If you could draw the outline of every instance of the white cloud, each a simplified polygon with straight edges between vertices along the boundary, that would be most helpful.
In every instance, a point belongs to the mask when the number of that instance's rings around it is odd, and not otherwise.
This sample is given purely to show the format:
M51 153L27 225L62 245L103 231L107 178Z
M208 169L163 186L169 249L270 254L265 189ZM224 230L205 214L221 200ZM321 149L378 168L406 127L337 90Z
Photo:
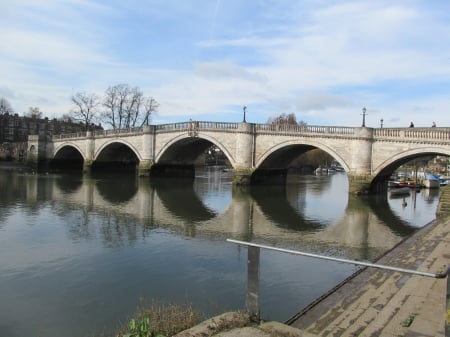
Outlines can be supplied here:
M41 109L55 114L68 112L69 98L74 91L92 91L101 95L110 84L125 83L138 86L161 103L160 112L155 121L177 121L196 116L214 120L239 120L242 104L249 106L250 121L265 122L268 117L284 112L305 116L310 124L324 124L359 125L361 107L366 105L371 112L368 118L391 120L401 126L413 118L418 121L423 117L413 111L432 111L444 123L450 124L448 90L450 86L450 25L444 14L450 5L443 4L432 6L426 0L404 3L357 1L274 3L270 1L226 2L198 1L194 7L190 1L152 1L143 7L137 2L111 2L107 4L81 0L35 2L20 0L5 4L6 20L0 21L0 32L5 48L0 49L0 94L10 99L16 111L42 104Z

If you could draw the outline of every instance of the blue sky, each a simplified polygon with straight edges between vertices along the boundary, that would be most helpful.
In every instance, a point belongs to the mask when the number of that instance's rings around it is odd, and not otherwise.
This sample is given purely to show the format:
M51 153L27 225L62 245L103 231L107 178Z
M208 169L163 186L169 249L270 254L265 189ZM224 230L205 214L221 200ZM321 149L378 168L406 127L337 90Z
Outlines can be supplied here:
M153 0L146 1L30 0L0 0L0 96L9 100L15 111L20 114L37 105L48 117L58 117L69 112L71 95L80 91L103 95L108 86L124 83L139 87L146 96L153 96L161 105L152 122L156 124L193 120L238 122L242 120L242 107L247 105L247 122L262 123L282 113L294 113L298 119L312 125L361 126L361 107L367 107L366 126L379 127L382 118L386 127L407 127L412 120L418 126L430 126L433 120L440 126L450 126L450 1L406 0L402 1L378 0L333 1L329 0Z

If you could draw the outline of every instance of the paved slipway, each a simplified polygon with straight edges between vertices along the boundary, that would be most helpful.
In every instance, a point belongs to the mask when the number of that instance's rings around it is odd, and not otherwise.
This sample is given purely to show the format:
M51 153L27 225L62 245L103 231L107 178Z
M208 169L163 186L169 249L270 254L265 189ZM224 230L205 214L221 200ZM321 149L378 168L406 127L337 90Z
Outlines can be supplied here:
M289 325L273 322L252 326L241 321L235 329L232 324L221 324L228 329L214 329L226 315L204 322L203 328L195 327L178 335L183 337L200 336L219 336L223 337L236 336L286 336L373 337L377 336L396 337L416 337L420 336L445 337L446 324L450 324L450 312L447 312L447 278L433 278L377 269L368 267L363 270L289 320ZM376 263L433 273L443 273L450 264L450 186L442 189L441 197L436 220L429 224L401 243L380 259Z

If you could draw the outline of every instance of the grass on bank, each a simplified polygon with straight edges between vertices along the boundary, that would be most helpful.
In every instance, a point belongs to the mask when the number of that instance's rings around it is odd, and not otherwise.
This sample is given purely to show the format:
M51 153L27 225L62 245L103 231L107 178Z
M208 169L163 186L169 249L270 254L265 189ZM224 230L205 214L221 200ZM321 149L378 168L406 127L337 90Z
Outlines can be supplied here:
M204 318L188 303L179 304L177 303L169 303L153 302L150 304L140 304L133 318L131 318L126 326L119 328L116 337L169 337L194 326L201 322Z

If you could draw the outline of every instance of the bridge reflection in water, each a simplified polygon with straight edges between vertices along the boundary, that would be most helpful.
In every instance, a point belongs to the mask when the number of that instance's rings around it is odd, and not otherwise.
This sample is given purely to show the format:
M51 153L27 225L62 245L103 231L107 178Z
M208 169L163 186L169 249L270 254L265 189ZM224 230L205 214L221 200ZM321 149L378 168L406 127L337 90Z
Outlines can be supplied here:
M0 289L14 289L7 293L0 293L5 305L0 311L6 325L21 320L4 308L16 305L21 317L36 317L13 328L24 329L34 321L51 329L56 316L63 320L70 316L74 324L64 326L65 332L73 330L74 335L85 335L94 327L111 325L111 319L124 319L134 308L137 298L143 293L178 301L187 297L203 310L213 313L244 306L246 274L246 252L224 241L229 238L358 260L372 260L433 218L437 200L436 195L421 193L415 210L411 199L405 209L401 205L402 200L389 200L386 195L358 197L349 194L346 174L327 176L290 176L289 183L283 186L236 187L231 184L231 173L211 169L198 172L195 180L151 179L122 175L79 176L71 175L36 175L5 173L0 174L0 232ZM261 268L262 310L272 319L283 320L293 315L297 310L347 276L355 268L329 267L316 262L265 252ZM80 298L76 302L56 301L43 312L40 308L54 296ZM22 306L18 304L18 298L29 296L35 298L36 308L28 301ZM8 330L8 335L26 335L26 330L14 333ZM47 337L65 333L47 331ZM95 322L85 317L87 313L96 316ZM37 331L38 326L30 326L29 331ZM212 310L210 301L218 303Z
M229 175L220 171L216 171L212 174L220 177L218 182L210 184L210 174L203 179L201 171L197 180L169 179L156 179L152 180L137 178L133 175L125 176L103 175L98 177L82 178L75 181L64 176L57 178L51 189L52 200L68 207L79 207L85 210L87 218L92 209L119 220L128 222L131 217L144 228L165 227L187 236L205 235L231 237L265 243L281 242L287 247L300 245L314 251L321 250L336 251L350 258L361 259L373 259L394 245L403 237L414 232L414 227L391 209L386 196L376 196L364 198L348 194L345 190L337 194L331 184L338 184L340 188L345 188L346 174L336 175L332 178L322 177L299 176L294 184L283 186L232 187L228 181ZM111 239L125 239L111 228L105 232L111 233ZM78 235L75 227L71 235ZM217 195L215 188L222 188Z

